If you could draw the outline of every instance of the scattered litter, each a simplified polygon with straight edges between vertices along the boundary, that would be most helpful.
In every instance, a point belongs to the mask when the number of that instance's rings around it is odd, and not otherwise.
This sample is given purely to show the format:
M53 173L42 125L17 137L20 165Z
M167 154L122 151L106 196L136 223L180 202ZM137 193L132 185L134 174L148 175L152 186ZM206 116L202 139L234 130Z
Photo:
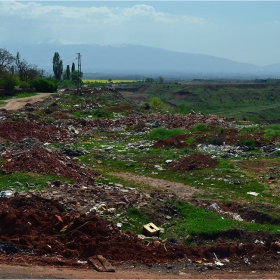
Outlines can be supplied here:
M256 192L247 192L247 194L254 196L258 196L260 194Z
M251 264L248 258L243 258L245 264L250 265Z
M263 241L257 239L253 242L256 244L263 244L261 245L265 244Z
M0 242L0 252L5 252L7 255L12 254L19 252L19 249L11 243L7 242Z
M159 228L152 223L150 223L143 226L143 234L147 236L159 236L160 230Z
M8 198L12 196L13 196L14 192L11 190L7 190L5 191L1 191L0 193L0 197Z
M214 261L217 266L224 266L224 264L219 260L214 252L213 251L214 257Z
M88 263L92 265L98 272L115 272L115 268L110 264L108 260L101 255L96 255L98 256L93 256L88 259Z
M161 171L165 170L159 165L155 165L154 167L159 170Z

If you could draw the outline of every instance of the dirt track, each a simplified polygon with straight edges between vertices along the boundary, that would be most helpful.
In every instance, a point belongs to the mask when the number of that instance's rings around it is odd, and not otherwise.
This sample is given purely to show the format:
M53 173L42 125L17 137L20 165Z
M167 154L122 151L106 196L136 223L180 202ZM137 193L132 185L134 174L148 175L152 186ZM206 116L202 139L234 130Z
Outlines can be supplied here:
M126 172L120 172L116 173L110 173L117 178L121 178L126 180L127 181L134 181L143 185L155 187L161 188L159 189L165 188L169 189L174 192L177 196L182 198L183 199L190 199L194 194L201 193L201 191L200 191L194 187L188 186L181 183L168 181L166 180L153 178L134 174Z
M33 103L44 100L47 97L53 93L42 93L35 96L28 97L22 98L11 98L4 101L8 103L3 106L0 106L0 108L3 108L7 110L13 110L11 111L17 110L22 108L28 103Z

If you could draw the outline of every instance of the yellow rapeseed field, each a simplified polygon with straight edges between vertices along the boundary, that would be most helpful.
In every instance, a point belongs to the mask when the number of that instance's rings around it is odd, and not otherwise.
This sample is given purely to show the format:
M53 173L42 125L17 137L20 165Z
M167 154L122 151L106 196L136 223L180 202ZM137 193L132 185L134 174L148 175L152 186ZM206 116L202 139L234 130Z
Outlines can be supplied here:
M86 83L109 83L109 81L105 79L83 79L83 82ZM111 82L116 83L128 83L137 82L137 80L113 80L112 78Z

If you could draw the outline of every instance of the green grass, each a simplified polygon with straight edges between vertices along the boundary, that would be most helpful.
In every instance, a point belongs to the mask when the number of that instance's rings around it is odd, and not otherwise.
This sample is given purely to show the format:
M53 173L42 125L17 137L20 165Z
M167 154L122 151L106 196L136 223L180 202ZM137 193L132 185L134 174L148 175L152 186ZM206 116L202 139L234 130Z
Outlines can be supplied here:
M237 229L250 231L267 230L273 231L279 234L280 227L267 224L259 224L255 223L243 222L222 218L220 215L204 209L197 207L186 202L181 201L175 204L181 215L181 218L172 224L167 229L163 237L172 237L178 240L180 237L184 238L188 235L193 236L199 234L209 238L214 235L218 234L230 229Z
M115 220L117 221L115 222L122 222L122 223L121 231L126 231L128 230L133 232L137 234L142 234L142 229L143 225L144 225L151 222L149 218L137 208L130 206L123 213L123 209L121 208L115 212L120 212L122 213L119 219ZM126 222L123 222L123 219L126 219Z
M153 130L145 137L150 140L154 140L159 141L157 140L162 140L179 135L186 134L187 131L183 129L173 129L169 130L164 128L157 128Z
M35 96L38 94L33 92L34 93L28 93L22 92L24 93L18 93L16 96L16 98L23 98L28 97Z
M17 191L27 191L31 189L25 186L28 184L26 183L31 184L34 186L32 189L33 190L43 189L46 185L46 181L50 181L59 180L66 182L70 182L70 180L66 178L61 177L57 177L53 175L40 175L36 173L15 172L11 174L5 174L5 172L1 171L0 176L0 184L1 188L0 190L4 190L12 188ZM14 183L19 182L23 185L22 186L18 186Z
M146 95L149 103L156 97L162 101L167 101L179 106L173 109L174 113L178 112L185 113L189 113L190 109L205 114L217 114L217 115L249 120L260 123L265 118L269 120L276 120L279 118L280 100L280 85L275 83L261 84L232 84L203 84L192 85L164 84L150 84L142 93Z

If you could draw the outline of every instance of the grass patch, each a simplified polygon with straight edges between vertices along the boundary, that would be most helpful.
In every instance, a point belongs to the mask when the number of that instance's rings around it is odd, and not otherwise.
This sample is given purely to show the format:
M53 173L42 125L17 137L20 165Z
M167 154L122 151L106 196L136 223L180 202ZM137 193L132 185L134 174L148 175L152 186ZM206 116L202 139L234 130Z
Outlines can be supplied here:
M280 125L278 124L271 124L273 125L269 125L265 126L265 137L269 139L273 139L275 137L280 137Z
M193 236L198 234L202 234L206 237L210 237L213 235L218 234L230 229L236 229L252 231L264 230L269 230L278 233L280 227L267 224L261 224L245 222L236 221L223 218L219 215L208 210L203 209L192 205L186 202L181 201L176 204L176 207L181 214L181 218L172 224L167 229L164 235L166 237L174 237L175 239L184 238L188 235Z
M138 209L130 206L120 217L117 221L122 223L121 231L126 231L128 230L133 232L137 234L141 234L143 225L144 225L150 222L150 219ZM122 208L118 209L121 210L122 210ZM125 219L125 223L124 221Z
M207 125L208 124L200 123L202 124L198 124L188 129L188 131L193 132L204 132L209 131L209 129Z
M16 98L23 98L28 97L35 96L38 94L36 93L32 92L34 93L28 93L24 92L22 93L18 93L16 96Z
M179 135L185 134L186 132L186 130L182 129L173 129L169 130L164 128L157 128L153 130L145 137L150 140L155 140L157 141L162 140Z
M31 189L27 187L28 184L32 184L32 190L34 190L43 189L46 185L46 181L51 181L58 180L66 182L70 182L71 180L61 177L57 177L53 175L40 175L36 173L15 172L11 174L5 174L3 171L1 175L0 173L0 180L1 190L11 189L11 188L17 191L27 191ZM20 184L19 186L17 183L18 181Z

